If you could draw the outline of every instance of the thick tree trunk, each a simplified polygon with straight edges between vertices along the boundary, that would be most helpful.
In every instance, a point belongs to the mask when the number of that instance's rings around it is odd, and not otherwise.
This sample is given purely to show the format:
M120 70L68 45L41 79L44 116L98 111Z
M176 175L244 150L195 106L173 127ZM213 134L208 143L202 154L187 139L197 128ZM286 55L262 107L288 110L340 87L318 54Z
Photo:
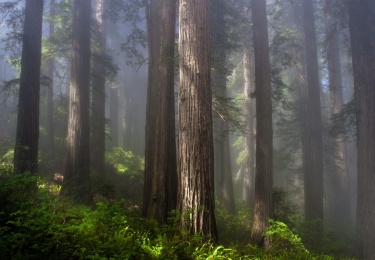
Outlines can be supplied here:
M210 50L209 5L209 0L196 1L192 0L181 0L179 8L179 42L180 66L179 113L179 155L178 166L179 178L178 209L182 216L181 227L193 233L199 233L205 236L210 236L217 241L216 223L214 213L214 167L212 121L212 104Z
M268 219L271 218L273 174L272 170L273 166L273 150L272 112L271 89L269 53L269 46L267 24L266 4L265 0L252 0L252 14L254 37L255 82L256 108L256 164L255 187L255 197L254 216L252 228L251 239L253 244L268 247L268 241L264 241L262 234L268 228Z
M251 58L250 41L250 37L246 37L244 44L243 51L244 75L244 89L245 105L246 115L245 119L246 127L245 146L246 156L246 160L243 171L244 170L242 199L248 205L252 208L254 207L255 187L255 135L256 137L255 128L255 98L250 97L254 91L254 85L251 78Z
M82 201L86 201L90 199L90 195L89 190L86 184L90 178L90 155L89 138L90 134L89 123L89 113L90 93L89 89L90 85L90 32L91 10L91 1L81 0L75 0L73 12L73 49L72 56L69 107L67 146L67 156L65 173L64 177L63 194L71 196L75 199Z
M100 174L104 174L105 152L105 69L101 61L95 60L93 66L93 77L94 79L92 83L92 143L95 144L92 148L92 168L95 172ZM103 19L104 11L104 7L105 3L104 0L96 0L96 20L99 27L100 38L99 41L99 56L105 55L106 42L105 29L105 24Z
M47 73L50 80L50 83L47 90L47 112L46 110L47 118L46 130L47 134L47 150L51 157L54 157L54 112L53 114L54 108L54 104L53 100L54 96L54 59L52 58L48 61L47 68ZM54 12L55 4L55 0L51 0L50 3L50 16L52 19L55 15L55 10ZM54 25L53 21L50 21L49 26L49 34L50 36L54 35Z
M149 21L160 20L159 34L157 30L155 35L150 35L151 53L151 58L156 57L152 62L152 66L150 73L150 83L149 88L155 88L155 90L149 90L149 93L156 91L155 95L151 95L148 100L153 104L158 106L148 106L148 115L152 114L154 118L147 118L154 121L147 126L147 135L153 135L153 142L146 145L146 154L150 155L148 149L151 149L152 153L151 157L147 157L147 172L145 182L149 184L150 190L148 196L145 210L148 217L156 219L160 223L166 224L169 211L176 209L177 199L177 172L176 149L175 124L174 89L174 55L176 12L176 2L173 0L157 1L153 0L150 6ZM159 48L155 49L154 42ZM149 100L154 97L156 100ZM146 140L150 140L149 136Z
M306 53L306 70L308 91L307 98L307 109L306 120L307 125L306 132L306 150L308 151L306 154L304 170L305 214L306 220L323 219L323 169L322 146L322 126L320 100L320 86L318 64L316 40L315 24L312 0L303 0L302 4L304 19L304 26Z
M373 259L375 256L375 202L375 194L374 190L375 184L375 101L375 41L375 3L370 0L350 0L348 8L349 10L349 23L351 40L354 82L357 129L357 137L358 159L357 165L358 179L358 191L356 237L356 242L355 251L357 259Z
M335 136L332 144L333 150L333 170L329 176L330 192L329 205L328 207L329 211L330 223L336 234L340 239L345 233L345 228L351 224L351 214L349 186L346 153L346 144L342 135ZM339 41L337 27L336 28L337 20L333 11L336 1L325 0L325 7L326 45L327 61L328 65L330 97L331 105L331 115L333 116L342 111L344 101L343 97L343 93L341 73L340 62Z
M43 0L35 1L27 0L25 10L25 18L23 36L23 42L21 62L21 68L19 98L17 124L16 142L14 154L14 170L16 174L21 174L27 171L37 174L38 168L38 151L39 129L39 111L40 89L41 46L42 28Z

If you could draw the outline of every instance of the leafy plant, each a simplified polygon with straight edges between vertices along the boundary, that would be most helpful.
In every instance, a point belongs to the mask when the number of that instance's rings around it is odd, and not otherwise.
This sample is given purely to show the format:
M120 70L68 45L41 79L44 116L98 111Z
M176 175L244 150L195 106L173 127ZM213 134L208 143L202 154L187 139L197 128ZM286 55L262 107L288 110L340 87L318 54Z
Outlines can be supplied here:
M1 158L0 156L0 176L3 175L10 175L13 173L14 167L13 161L14 155L14 151L13 149L9 149Z

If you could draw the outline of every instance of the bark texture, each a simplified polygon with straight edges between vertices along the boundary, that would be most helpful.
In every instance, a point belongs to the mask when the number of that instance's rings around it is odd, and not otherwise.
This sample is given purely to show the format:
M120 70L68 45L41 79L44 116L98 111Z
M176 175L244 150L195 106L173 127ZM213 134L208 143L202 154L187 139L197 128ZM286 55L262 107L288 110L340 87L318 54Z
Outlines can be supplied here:
M39 129L39 111L40 89L41 46L42 26L43 4L43 0L37 1L27 0L25 10L25 18L23 36L23 42L21 62L21 68L19 98L17 125L16 142L14 154L14 170L16 174L21 174L27 171L34 173L38 173L38 151Z
M375 184L375 88L375 29L375 3L370 0L350 0L348 8L349 10L349 22L352 52L356 113L358 161L357 167L358 177L358 194L356 226L356 242L355 251L357 259L374 259L375 255L375 202L375 194L374 190Z
M67 146L67 157L63 188L62 193L78 200L87 200L90 194L87 186L84 186L90 178L90 155L89 138L90 134L89 121L89 110L90 62L90 31L91 9L91 1L81 0L75 0L73 12L73 43L71 71L69 106Z
M179 97L179 138L178 183L179 189L177 206L182 216L181 227L193 233L199 233L205 236L210 236L217 241L217 233L214 212L214 171L212 117L212 104L210 51L209 0L196 1L192 0L181 0L179 8L179 55L180 82Z
M323 169L322 146L322 125L320 99L320 85L317 53L315 23L314 17L312 0L303 0L302 3L304 25L306 56L307 95L306 128L306 153L304 157L304 182L305 204L305 218L308 220L323 219Z
M146 128L147 133L146 156L146 168L145 181L149 190L144 194L149 197L145 198L144 209L147 217L153 218L163 224L167 223L168 212L176 208L177 200L177 165L176 152L174 82L174 55L176 12L176 2L173 0L165 0L157 1L153 0L150 4L149 14L150 42L150 61L152 66L149 71L149 91L147 117L150 121ZM155 20L161 23L156 29L157 31L150 32L156 24L152 24Z
M268 228L268 219L271 218L273 174L272 170L273 166L273 150L272 111L270 70L269 53L269 46L267 24L266 4L265 0L252 0L252 14L254 38L255 81L256 109L256 164L255 187L255 197L254 216L252 228L251 239L253 244L268 247L268 241L264 241L262 234Z

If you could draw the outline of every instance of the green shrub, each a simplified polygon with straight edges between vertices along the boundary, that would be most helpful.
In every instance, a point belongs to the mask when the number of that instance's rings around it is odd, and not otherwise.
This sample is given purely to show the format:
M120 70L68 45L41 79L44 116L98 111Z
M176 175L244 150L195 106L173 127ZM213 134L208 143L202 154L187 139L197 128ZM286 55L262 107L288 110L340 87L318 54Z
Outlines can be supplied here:
M12 174L14 170L14 166L13 162L14 156L14 149L9 149L5 154L0 157L0 176L8 176Z

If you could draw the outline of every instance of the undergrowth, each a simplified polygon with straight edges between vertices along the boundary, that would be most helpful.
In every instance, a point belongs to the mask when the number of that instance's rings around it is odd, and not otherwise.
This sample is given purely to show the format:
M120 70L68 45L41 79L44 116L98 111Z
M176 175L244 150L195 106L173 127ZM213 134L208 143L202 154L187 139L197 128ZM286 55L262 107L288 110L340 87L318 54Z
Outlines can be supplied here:
M13 176L2 175L0 185L0 259L334 259L326 255L319 256L308 251L302 243L300 238L291 231L286 224L276 221L270 221L270 228L264 235L269 236L272 243L271 249L267 251L250 245L245 237L249 237L249 224L245 219L252 215L249 209L240 207L240 213L237 217L227 215L223 212L218 211L218 222L221 226L221 232L224 243L220 245L205 240L201 237L189 234L179 229L177 219L172 216L169 226L161 226L152 220L140 218L139 209L130 207L128 201L122 200L107 202L98 202L95 207L90 207L78 205L52 193L50 185L40 177L25 174ZM230 242L230 237L234 238L238 233L238 237ZM245 222L247 226L240 232ZM229 224L225 230L224 223Z

